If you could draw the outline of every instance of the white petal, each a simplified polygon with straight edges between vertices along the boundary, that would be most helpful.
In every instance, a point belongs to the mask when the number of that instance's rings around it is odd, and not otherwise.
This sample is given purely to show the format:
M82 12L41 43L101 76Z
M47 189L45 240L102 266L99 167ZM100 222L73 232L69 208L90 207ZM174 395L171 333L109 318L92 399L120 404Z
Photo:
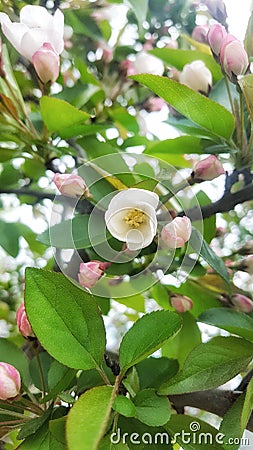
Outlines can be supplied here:
M125 217L129 209L122 209L124 210L119 210L111 214L109 210L106 211L105 215L105 219L106 225L109 231L112 235L113 236L119 240L125 242L126 240L126 236L129 231L129 227L125 221Z
M26 25L19 23L13 23L9 20L5 20L5 19L2 14L2 17L0 18L2 26L2 30L7 39L9 40L12 45L18 52L22 54L21 49L21 42L24 35L28 30L28 28Z
M45 31L47 32L47 40L46 42L50 43L57 54L60 55L62 52L64 48L64 41L63 36L59 31L54 28L49 28Z
M126 190L121 191L114 196L109 205L109 209L113 212L123 208L130 208L135 207L142 203L142 204L147 203L155 209L157 208L159 202L159 198L157 194L153 192L141 189L131 188Z
M60 9L57 9L53 17L53 25L54 29L58 31L59 35L63 38L64 32L64 16Z
M50 13L44 7L35 5L27 5L21 9L20 14L20 22L27 25L30 28L36 28L38 27L43 28L47 28L53 21L53 19Z
M34 29L28 29L28 30L24 35L21 41L21 45L20 46L21 48L20 53L29 60L32 61L32 57L36 51L38 51L43 44L47 42L49 42L48 39L47 30L43 30L38 28Z

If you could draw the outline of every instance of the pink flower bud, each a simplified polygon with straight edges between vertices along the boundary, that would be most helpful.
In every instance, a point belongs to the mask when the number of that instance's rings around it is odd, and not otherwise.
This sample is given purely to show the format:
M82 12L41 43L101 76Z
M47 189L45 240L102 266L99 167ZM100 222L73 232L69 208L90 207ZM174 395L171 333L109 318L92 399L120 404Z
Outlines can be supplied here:
M217 177L225 173L225 172L222 165L218 159L215 155L210 155L210 156L200 161L195 165L191 176L195 180L201 181L212 180Z
M253 275L253 255L249 255L251 256L248 256L242 260L238 268L241 270L246 272L250 274L251 275Z
M205 3L208 8L209 12L213 18L217 20L219 22L225 22L227 15L226 7L223 0L206 0Z
M173 294L170 298L170 302L172 307L177 311L180 313L183 313L190 310L193 306L193 302L189 297L181 295L175 295Z
M231 301L234 306L233 310L234 309L237 311L246 313L250 313L253 309L253 302L251 299L244 295L239 294L235 294L231 296Z
M206 94L208 94L211 88L212 84L212 75L209 69L205 65L203 61L199 60L195 60L189 64L187 64L183 67L183 71L179 75L179 83L183 84L196 91Z
M45 43L32 55L32 62L37 73L41 81L45 84L49 82L54 82L58 78L59 74L60 65L59 56L54 50L50 43Z
M80 271L78 274L78 280L81 286L88 288L92 288L102 276L109 263L105 263L95 260L85 263L81 263L80 266Z
M202 43L206 43L207 41L207 35L209 30L209 26L207 25L197 25L193 30L192 34L192 38L198 42Z
M29 337L33 337L34 335L32 328L29 322L27 317L25 307L23 302L18 309L16 313L16 318L17 324L20 334L26 338Z
M209 30L207 37L210 47L214 55L219 56L220 52L221 45L223 40L227 35L227 33L225 27L220 24L213 24Z
M2 41L0 37L0 77L5 78L6 74L4 68L4 63L2 53Z
M244 75L248 68L249 64L248 56L244 48L242 43L232 35L228 34L223 40L221 44L220 51L220 60L221 66L224 72L232 79L240 75Z
M188 217L184 216L185 217L177 217L165 226L163 228L161 232L161 236L162 240L167 247L171 249L179 248L183 247L186 242L190 239L191 233L191 222Z
M165 104L164 100L158 97L150 97L152 98L148 98L146 102L145 102L143 106L148 112L152 112L161 111L161 110Z
M61 193L63 195L71 197L79 197L83 195L88 196L86 197L90 196L90 195L89 191L82 177L78 175L72 174L64 174L56 173L53 179L53 181Z
M21 388L21 380L20 375L17 369L8 363L0 362L0 400L14 399L19 393Z

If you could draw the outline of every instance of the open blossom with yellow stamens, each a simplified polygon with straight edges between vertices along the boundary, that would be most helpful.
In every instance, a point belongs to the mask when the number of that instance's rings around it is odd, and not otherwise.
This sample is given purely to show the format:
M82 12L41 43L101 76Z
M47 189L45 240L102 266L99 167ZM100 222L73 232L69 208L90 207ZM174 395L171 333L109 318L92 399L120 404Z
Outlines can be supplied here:
M124 190L115 195L111 201L105 214L105 219L106 225L111 234L117 239L126 243L129 250L139 250L150 245L157 231L157 226L156 209L158 205L159 199L158 195L156 193L141 189L131 188L130 189Z

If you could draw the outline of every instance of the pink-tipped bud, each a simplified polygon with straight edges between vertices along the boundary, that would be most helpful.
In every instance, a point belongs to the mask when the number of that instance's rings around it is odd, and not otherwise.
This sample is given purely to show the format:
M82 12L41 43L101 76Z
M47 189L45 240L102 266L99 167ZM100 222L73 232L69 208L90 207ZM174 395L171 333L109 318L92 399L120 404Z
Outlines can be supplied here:
M95 260L93 260L86 263L81 263L80 266L78 276L78 280L81 286L88 288L92 288L102 276L107 267L111 264L109 263L105 263Z
M21 387L21 380L20 375L17 369L11 365L7 363L3 362L0 362L0 400L14 399L19 394Z
M161 111L161 110L165 104L164 100L158 97L150 97L152 98L148 98L146 102L144 103L143 107L146 111L151 112Z
M223 0L206 0L205 3L209 11L209 12L213 18L222 23L226 21L227 15L226 7Z
M4 68L4 64L2 52L2 41L0 37L0 77L5 78L6 76L6 74Z
M210 156L200 161L195 165L192 173L191 176L194 180L199 181L213 180L215 178L225 173L225 172L222 165L218 159L215 155L210 155Z
M183 313L192 309L193 305L193 302L189 297L181 295L174 295L174 294L170 297L170 301L171 305L177 312L182 313Z
M71 197L79 197L84 195L87 197L91 196L90 195L89 191L82 177L78 175L72 174L64 174L56 173L53 179L53 181L60 192L63 195Z
M190 219L185 216L183 217L177 217L165 226L163 228L161 232L161 236L162 240L166 246L170 249L180 248L183 247L186 242L190 239L191 233L192 228Z
M209 26L207 25L197 25L193 30L192 34L192 38L196 41L202 43L206 43L207 41L207 35L209 30Z
M242 260L238 268L241 270L246 272L250 274L251 275L253 275L253 255L249 255L251 256L248 256Z
M18 328L21 335L26 338L30 337L34 337L34 334L31 326L28 320L24 304L23 302L18 309L16 313L16 319Z
M223 70L229 77L233 81L239 75L244 75L249 67L249 63L248 56L241 42L231 34L227 34L227 35L223 40L221 44L220 51L220 60L221 66Z
M56 81L59 75L60 65L59 55L55 51L50 43L45 43L32 55L32 62L37 73L40 79L44 84Z
M253 302L251 299L244 295L238 294L233 294L231 298L231 302L233 305L235 310L240 312L249 313L253 311Z
M227 32L225 28L225 27L220 24L215 24L210 27L207 37L210 47L212 51L215 56L219 56L220 54L220 50L223 39L227 36Z
M195 60L189 64L187 64L183 67L183 71L179 75L179 83L183 84L196 91L200 92L204 94L208 94L212 86L212 75L210 71L206 66L203 61L199 60Z

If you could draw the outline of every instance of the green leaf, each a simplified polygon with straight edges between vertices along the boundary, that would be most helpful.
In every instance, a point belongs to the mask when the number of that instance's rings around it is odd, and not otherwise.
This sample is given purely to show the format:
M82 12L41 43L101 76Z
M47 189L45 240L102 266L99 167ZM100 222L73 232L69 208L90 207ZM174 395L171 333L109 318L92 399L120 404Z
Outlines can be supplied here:
M160 77L156 75L146 74L141 74L139 75L131 76L131 78L143 84L170 104L179 112L200 126L210 131L216 135L228 139L231 137L234 129L234 118L232 114L222 106L194 91L186 86L165 77Z
M244 431L241 426L241 417L244 403L245 399L245 393L243 393L232 405L231 407L224 416L220 427L219 432L224 434L224 443L223 445L225 449L237 450L240 445L239 441ZM233 444L232 440L237 441L234 439L238 439L237 444ZM231 443L229 443L229 439L231 439Z
M4 338L0 338L0 358L1 362L5 362L14 366L20 373L22 382L27 386L30 382L29 366L29 362L26 357L24 353L16 345Z
M136 369L139 376L140 387L142 390L148 388L159 388L162 383L175 376L178 371L179 367L178 362L174 359L170 359L166 357L156 358L150 357L140 362L136 365ZM176 336L171 343L176 339Z
M195 153L202 154L203 150L202 142L204 141L200 138L195 136L189 136L185 135L171 139L168 139L161 141L149 144L144 152L144 153L152 155L155 154L173 153L184 154L190 154Z
M72 450L80 450L80 442L83 450L96 450L100 441L105 433L112 406L113 396L112 398L113 391L113 387L109 386L99 386L101 387L96 387L84 393L78 400L70 411L67 418L66 433L68 447Z
M112 436L106 436L101 442L98 448L100 450L128 450L129 448L127 445L122 442L115 444L112 443L110 437Z
M118 428L114 431L116 432L111 434L111 438L114 443L122 442L124 436L124 441L128 445L129 449L133 450L137 448L140 450L146 450L147 447L150 450L164 450L166 445L166 449L171 450L173 449L170 436L163 427L152 427L148 426L136 419L132 418L126 418L120 415L118 422Z
M35 434L49 418L52 412L52 408L50 408L46 410L44 414L38 417L36 417L32 419L24 425L22 427L18 434L17 439L21 440L26 438L31 435Z
M65 444L65 434L66 420L66 416L65 416L52 420L49 421L49 429L51 433L57 441L62 442L60 443Z
M241 428L244 430L246 427L248 423L251 413L253 409L253 379L252 377L247 387L245 399L241 416Z
M40 108L42 117L44 122L46 126L50 132L63 130L66 128L73 126L77 124L83 124L90 116L86 113L79 110L70 104L63 100L45 96L43 96L40 101Z
M200 51L194 50L173 49L167 48L156 48L148 52L161 59L170 66L173 66L179 70L183 69L184 65L192 62L196 60L202 60L209 69L211 71L214 81L216 81L222 78L222 73L219 65L215 61L212 55L209 55Z
M15 258L18 255L19 251L19 239L20 235L18 227L19 226L15 223L11 223L0 220L0 244L6 252L10 255Z
M189 353L198 345L201 343L201 334L195 319L189 312L185 312L187 313L182 314L183 325L180 331L171 342L165 344L162 348L162 352L163 356L170 358L174 358L178 360L181 368ZM191 339L188 337L191 336Z
M39 359L44 381L45 389L47 393L48 391L48 374L50 366L53 360L52 358L47 352L43 351L44 352L39 352L37 357L33 357L33 358L30 362L29 369L31 377L33 383L38 389L42 391L41 376L40 368L38 366L38 359Z
M157 395L155 389L146 389L137 393L134 399L134 403L136 407L136 418L147 425L152 426L161 426L168 422L170 415L170 405L169 401L167 397L162 397Z
M176 442L185 450L203 450L203 448L206 450L223 450L223 446L221 444L221 437L218 431L213 427L207 423L197 418L186 415L176 414L172 415L170 421L163 427L172 437L176 436L175 437Z
M221 258L216 255L212 249L203 238L201 234L198 230L194 229L193 228L191 236L190 244L194 250L198 251L200 256L213 268L215 272L219 274L229 286L229 276L226 267ZM201 244L201 249L200 247Z
M133 366L127 373L125 377L123 378L122 383L125 387L129 393L131 397L135 397L137 393L140 389L140 385L138 373L135 366Z
M212 308L205 311L198 317L198 321L212 325L225 330L233 334L243 337L249 341L253 342L253 319L251 316L244 313L235 311L231 309L225 308Z
M60 393L66 389L71 385L72 385L76 374L76 370L67 367L61 364L57 361L53 361L50 367L48 374L48 379L49 393L43 399L43 403L48 401L57 397L59 393Z
M38 241L48 246L53 246L57 248L62 248L66 249L68 248L81 249L88 248L101 243L105 241L106 237L105 236L104 229L101 225L101 221L92 221L92 243L90 242L89 231L89 223L90 215L85 214L83 215L79 215L55 225L46 230L37 237Z
M122 395L118 395L114 400L113 405L113 409L119 413L120 414L127 417L134 417L136 413L136 409L134 403L128 398Z
M158 392L163 395L168 394L179 394L209 389L220 386L231 379L245 368L252 358L253 354L253 344L243 339L234 337L219 337L214 338L208 342L197 346L189 355L186 360L182 370L172 379L162 385Z
M28 268L26 271L26 285L25 298L26 310L31 324L35 333L42 345L55 359L69 367L77 369L89 369L98 367L102 361L105 348L105 332L103 322L97 306L92 296L87 292L79 288L69 281L64 275L47 271L40 269Z
M144 316L136 322L125 335L122 340L120 347L120 360L121 374L123 375L127 369L134 365L154 352L162 346L164 342L171 338L180 330L182 322L178 314L173 313L169 311L156 311Z
M47 422L34 434L36 435L29 436L19 447L20 450L66 450L66 445L56 439L55 438L53 434L51 434L49 429L48 422Z
M133 0L127 0L126 4L127 3L128 3L133 11L139 23L139 27L142 28L142 25L146 18L148 10L148 0L137 0L139 1Z

